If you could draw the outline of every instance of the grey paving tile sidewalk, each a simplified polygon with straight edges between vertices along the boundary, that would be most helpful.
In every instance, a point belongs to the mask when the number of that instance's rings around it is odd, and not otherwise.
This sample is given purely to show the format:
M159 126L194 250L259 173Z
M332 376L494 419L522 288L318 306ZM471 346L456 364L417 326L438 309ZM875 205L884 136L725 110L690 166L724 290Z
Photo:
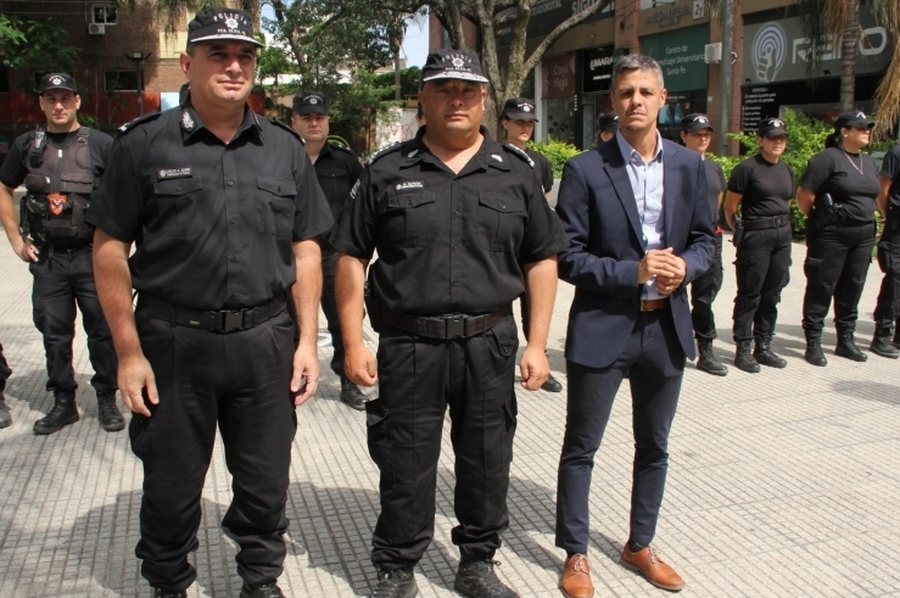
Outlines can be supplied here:
M832 356L833 332L825 334L829 366L817 369L804 362L800 310L804 248L795 245L792 282L784 294L774 348L788 359L788 368L751 375L732 370L724 379L706 375L689 365L672 438L669 484L656 544L687 580L684 597L900 596L900 522L896 507L900 490L900 362L871 355L868 363L858 364ZM83 597L150 596L132 551L137 540L141 474L125 433L106 433L99 427L82 333L75 341L82 421L48 437L33 436L30 425L48 409L53 399L44 390L44 360L40 337L30 322L30 275L3 240L0 249L0 337L14 372L7 391L15 423L0 434L0 597ZM338 402L339 381L326 369L331 348L321 349L324 378L318 397L299 409L288 511L291 522L282 586L289 596L365 596L374 575L367 555L377 507L377 473L365 450L365 417ZM556 466L564 427L565 395L522 391L509 501L512 523L497 559L503 563L499 573L525 597L554 597L564 555L553 546ZM627 384L620 395L594 470L591 556L598 597L666 596L617 564L627 530L632 442ZM241 586L233 565L235 549L218 527L229 500L230 484L221 451L217 449L205 488L199 550L193 558L200 575L189 596L236 597ZM452 451L446 441L439 471L436 539L417 569L421 597L451 597L457 553L450 540L453 497ZM564 383L562 349L571 288L561 284L549 347L552 365ZM731 361L730 318L734 293L733 268L726 267L726 284L716 304L720 336L719 355ZM870 318L881 274L873 264L861 306L859 338L867 345L874 327Z

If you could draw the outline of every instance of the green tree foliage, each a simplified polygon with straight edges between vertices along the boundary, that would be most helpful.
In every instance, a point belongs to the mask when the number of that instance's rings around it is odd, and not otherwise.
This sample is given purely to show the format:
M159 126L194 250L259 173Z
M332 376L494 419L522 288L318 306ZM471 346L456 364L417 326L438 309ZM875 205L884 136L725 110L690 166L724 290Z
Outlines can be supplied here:
M417 66L411 66L401 71L400 95L403 98L416 97L419 91L421 76L421 69ZM380 99L387 101L394 99L395 82L395 77L394 73L379 73L375 79L376 83L379 87L390 88L391 90L389 94Z
M811 157L825 149L825 139L833 132L833 128L820 120L812 119L801 113L786 108L783 117L789 135L786 150L781 159L792 168L797 184L801 180ZM708 157L719 163L722 167L727 181L733 169L737 164L760 151L758 139L755 133L727 133L729 138L738 140L746 154L738 157L721 157L709 154ZM805 236L806 218L798 208L794 200L791 205L792 228L795 236Z
M39 20L14 16L0 15L0 63L9 68L18 68L26 65L38 72L71 71L78 53L77 49L65 44L65 38L61 38L60 32L66 29L51 18Z

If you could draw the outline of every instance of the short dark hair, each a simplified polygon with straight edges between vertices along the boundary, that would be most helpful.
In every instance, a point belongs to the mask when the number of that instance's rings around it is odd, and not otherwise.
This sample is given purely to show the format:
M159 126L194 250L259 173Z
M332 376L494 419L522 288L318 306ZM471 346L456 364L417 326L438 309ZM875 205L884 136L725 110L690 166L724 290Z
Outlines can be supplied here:
M633 70L646 71L651 71L656 75L661 89L665 88L663 72L659 64L656 60L649 56L641 54L629 54L624 56L614 65L613 69L611 85L613 90L615 90L617 80L624 72Z

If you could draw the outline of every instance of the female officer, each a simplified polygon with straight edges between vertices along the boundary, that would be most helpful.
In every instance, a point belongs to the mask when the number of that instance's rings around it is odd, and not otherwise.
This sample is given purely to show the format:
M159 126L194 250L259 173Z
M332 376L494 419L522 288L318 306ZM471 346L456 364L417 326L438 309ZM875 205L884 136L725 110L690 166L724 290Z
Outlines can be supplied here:
M545 195L549 198L554 184L553 168L545 156L527 147L527 142L531 139L537 119L535 118L536 104L530 99L518 97L506 100L500 118L500 123L506 134L506 142L525 152L532 161L535 169L540 176ZM530 314L527 296L523 294L520 298L522 325L523 332L528 339ZM551 374L541 388L546 391L557 393L562 391L562 384Z
M742 162L735 167L730 177L724 210L729 226L735 231L737 291L733 319L733 332L737 347L734 363L737 368L750 373L760 372L760 364L783 369L787 362L772 351L770 345L777 317L777 306L783 288L788 284L791 259L791 233L789 209L795 183L793 170L780 159L785 150L787 133L784 122L776 117L761 120L757 129L760 153ZM742 215L739 225L735 223L735 214L740 204ZM755 350L751 353L751 341L755 339Z
M860 151L869 144L873 122L863 112L853 111L839 115L834 124L835 131L826 141L826 149L811 158L797 192L798 207L810 218L807 224L807 255L804 267L807 283L803 305L803 327L807 342L805 359L815 366L825 366L827 362L821 348L821 335L824 319L834 298L835 325L839 336L834 354L859 362L866 361L867 357L853 341L858 312L857 307L864 285L875 241L874 213L880 188L877 165L873 158Z

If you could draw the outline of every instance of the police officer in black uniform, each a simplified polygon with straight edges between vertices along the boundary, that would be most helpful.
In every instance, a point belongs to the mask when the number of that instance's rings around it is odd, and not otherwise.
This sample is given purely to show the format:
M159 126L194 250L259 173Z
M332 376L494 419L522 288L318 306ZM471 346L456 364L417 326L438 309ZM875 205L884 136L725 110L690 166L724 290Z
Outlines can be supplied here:
M6 383L12 372L3 353L3 347L0 343L0 429L8 427L12 424L12 420L9 407L6 403L4 394Z
M760 372L760 364L777 368L786 368L786 361L772 351L770 344L774 332L782 289L788 284L791 258L790 202L794 192L795 181L792 169L780 159L788 142L785 123L779 118L767 118L760 121L757 128L760 153L739 163L731 173L725 205L725 215L730 227L735 231L737 292L733 316L733 332L737 347L734 364L743 371L753 373ZM741 220L736 220L738 205L741 210ZM751 355L751 343L754 339L755 347Z
M881 189L877 173L879 168L873 158L861 151L869 142L874 122L859 110L840 114L834 124L835 132L826 139L826 149L810 159L797 191L797 205L809 218L807 225L807 255L803 266L807 281L803 304L803 327L807 342L805 357L810 364L823 367L828 363L821 349L821 335L825 319L834 298L834 320L838 337L835 354L861 363L868 359L855 343L854 335L858 316L858 305L864 286L875 242L875 219L876 199Z
M362 172L362 165L350 149L340 144L328 140L329 130L329 114L327 98L319 91L302 91L294 97L293 105L292 126L304 140L306 151L314 165L319 184L328 201L333 217L337 220L342 212L350 191ZM341 335L334 288L336 252L325 236L320 241L322 249L323 288L321 304L327 321L327 327L331 337L333 349L331 368L341 379L340 401L355 409L364 411L367 398L358 387L343 374L344 349Z
M27 262L34 278L32 298L34 323L43 336L48 374L47 390L54 393L54 405L47 415L33 425L36 434L51 434L80 419L75 400L77 386L73 366L73 345L76 305L81 310L90 358L95 374L90 381L98 396L98 418L103 428L109 431L123 430L125 422L116 405L116 357L109 330L98 301L91 261L93 229L85 220L85 213L91 201L95 186L106 165L111 139L107 134L78 124L77 114L81 101L75 80L67 74L53 72L43 77L39 85L40 106L46 117L46 126L16 138L0 171L0 218L13 249L22 260ZM13 191L24 182L27 192L21 205L21 223L13 199Z
M615 111L602 114L598 117L598 130L597 134L596 145L603 143L613 138L619 129L620 125L618 114Z
M518 596L495 576L493 557L509 520L506 502L517 410L514 382L518 336L510 303L526 291L531 302L530 336L520 364L525 389L538 390L550 374L545 348L556 285L556 253L568 245L561 226L545 198L539 177L521 150L495 142L482 123L487 82L475 53L461 50L439 50L426 58L419 95L428 122L413 139L376 154L366 168L331 241L338 250L338 301L347 353L345 371L352 380L370 387L379 381L380 399L367 403L367 429L370 454L380 470L381 513L374 531L372 559L380 574L373 595L379 598L409 598L417 594L413 570L432 539L435 513L435 488L444 416L449 404L456 464L455 512L459 523L452 534L462 556L454 587L464 595L479 598L508 598ZM377 250L378 258L370 267L368 311L380 333L377 363L363 342L362 319L366 264Z
M878 243L878 263L884 275L880 289L874 314L876 329L870 349L877 354L891 358L900 357L900 325L895 325L900 313L900 143L889 150L883 159L879 177L881 190L877 198L877 205L885 220L883 231Z
M707 184L707 197L714 229L715 249L709 270L691 281L691 314L698 350L697 369L715 375L723 376L728 374L728 368L717 359L712 346L717 333L712 305L723 283L723 262L722 258L723 242L722 228L716 225L721 207L725 185L724 173L720 165L706 156L714 131L707 114L693 113L685 116L681 122L682 127L681 138L686 148L700 153Z
M552 167L546 157L534 150L527 147L527 143L532 138L536 121L535 114L535 104L531 99L521 97L507 99L500 117L500 123L506 134L506 141L526 153L534 164L534 168L539 174L545 194L549 197L553 187L554 179ZM527 339L529 336L529 323L530 316L527 295L523 294L520 303L523 333ZM546 391L557 393L562 391L562 385L551 373L541 388Z
M149 115L123 128L88 219L96 226L95 267L100 298L112 329L119 358L118 378L126 406L134 412L130 427L132 450L144 463L141 535L136 551L155 596L184 597L197 575L187 556L198 547L201 495L219 426L232 479L233 499L221 525L238 546L237 569L243 583L240 598L282 598L277 582L286 552L283 536L289 524L285 516L292 440L296 429L295 407L313 395L318 379L317 333L322 259L316 239L334 224L299 137L288 126L254 115L245 101L252 88L258 45L248 12L212 6L199 11L189 25L187 51L181 55L181 66L191 84L187 102L179 109ZM295 343L295 324L285 305L293 303L300 339ZM138 295L136 308L132 308L132 284Z

